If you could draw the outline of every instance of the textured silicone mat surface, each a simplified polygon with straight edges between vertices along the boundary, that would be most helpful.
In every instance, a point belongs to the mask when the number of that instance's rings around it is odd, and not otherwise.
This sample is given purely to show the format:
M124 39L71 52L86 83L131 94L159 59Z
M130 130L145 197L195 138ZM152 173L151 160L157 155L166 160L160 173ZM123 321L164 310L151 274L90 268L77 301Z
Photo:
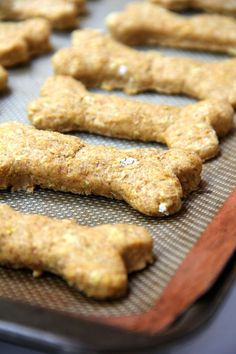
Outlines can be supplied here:
M156 219L143 216L122 202L96 197L89 197L39 190L31 194L20 192L12 194L8 191L0 191L0 201L8 204L23 212L40 213L61 218L74 218L81 224L93 225L107 223L135 223L147 227L151 232L155 240L155 253L158 259L156 263L148 269L130 277L130 291L124 299L117 301L101 303L87 299L75 290L70 288L61 280L55 276L47 274L38 280L33 279L31 273L27 271L0 269L0 296L76 315L82 314L102 316L137 314L150 309L155 301L159 298L166 285L214 215L236 185L236 134L234 130L221 144L222 151L221 156L204 165L203 181L199 190L191 195L185 202L182 210L178 215L163 219ZM34 60L28 65L10 70L9 92L0 97L0 122L15 120L27 123L26 107L29 102L38 96L41 85L52 73L50 61L51 54ZM126 4L128 0L93 0L88 1L89 13L81 22L81 27L104 28L104 17L112 11L119 10ZM108 144L125 148L154 146L158 148L164 148L156 144L147 144L107 138L86 134L79 134L80 137L94 144ZM138 95L132 98L159 103L183 105L194 101L185 97L157 95L148 93ZM224 56L161 49L161 51L170 55L188 55L205 60L222 60ZM54 50L70 45L70 33L57 33L52 36Z

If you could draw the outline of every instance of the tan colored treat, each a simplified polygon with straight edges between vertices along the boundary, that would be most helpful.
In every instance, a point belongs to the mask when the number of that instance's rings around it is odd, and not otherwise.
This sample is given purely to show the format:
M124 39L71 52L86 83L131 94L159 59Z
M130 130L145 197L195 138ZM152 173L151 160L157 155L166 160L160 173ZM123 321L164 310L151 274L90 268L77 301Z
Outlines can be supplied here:
M233 109L227 101L216 100L212 99L180 108L170 106L146 103L139 101L128 100L122 97L89 93L82 84L74 79L67 76L55 76L47 80L41 91L41 97L29 105L28 114L30 120L36 128L63 132L76 131L84 131L114 137L146 141L154 141L167 144L171 148L182 148L194 151L204 160L214 157L219 152L219 144L217 136L221 137L227 134L233 125Z
M195 153L179 149L167 151L159 151L155 149L139 149L125 150L104 146L90 145L73 136L68 136L55 132L41 131L29 126L18 123L5 123L0 125L0 189L5 189L11 186L13 190L32 190L36 186L49 189L86 195L93 194L123 200L145 215L160 216L172 214L180 210L182 204L181 198L196 188L200 182L202 165L200 159Z
M47 21L43 19L33 19L17 23L7 22L0 22L0 64L4 66L8 67L23 63L29 61L31 57L47 52L51 49L50 40L50 28Z
M234 106L236 106L236 59L232 59L215 62L206 62L184 57L173 57L161 55L155 51L138 51L117 42L108 35L103 34L96 30L88 29L87 30L75 31L73 35L73 47L59 50L53 57L53 65L56 74L71 76L80 80L87 86L96 86L107 90L116 89L123 89L126 93L133 94L144 91L153 90L170 94L184 94L201 99L210 98L214 98L227 100Z
M30 268L36 276L45 271L53 272L65 279L68 284L82 291L87 295L98 299L115 298L122 296L126 292L128 283L127 273L143 269L149 263L153 262L153 243L150 234L142 227L124 224L118 225L103 225L95 227L80 226L74 220L59 220L40 215L28 215L17 212L8 206L0 204L0 224L1 228L0 239L0 264L10 266L14 268Z
M209 12L218 13L223 13L221 14L236 16L236 4L235 0L148 0L150 1L157 4L164 6L170 9L177 10L195 9L202 10Z
M53 28L60 29L71 29L77 27L77 20L78 14L84 11L85 0L18 0L3 0L3 2L0 6L0 18L10 20L28 19L30 18L41 17L47 19L51 24Z
M114 38L124 43L132 45L159 45L167 47L182 48L187 48L197 50L201 50L221 52L236 55L236 20L229 17L217 15L197 15L190 17L182 16L167 10L162 7L149 3L142 3L132 3L127 5L124 11L111 13L107 18L106 22L109 29Z
M0 65L0 91L4 90L6 87L8 79L8 74L6 70Z

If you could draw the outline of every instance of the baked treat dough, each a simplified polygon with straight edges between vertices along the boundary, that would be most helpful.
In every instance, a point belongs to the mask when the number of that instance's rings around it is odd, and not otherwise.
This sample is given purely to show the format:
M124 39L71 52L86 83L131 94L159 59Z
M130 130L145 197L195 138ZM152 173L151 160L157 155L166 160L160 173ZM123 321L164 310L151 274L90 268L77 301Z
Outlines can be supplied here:
M51 24L53 28L58 29L70 29L76 27L78 14L84 11L85 5L85 0L18 0L2 0L0 7L0 18L3 19L12 20L27 19L31 18L40 17L47 19Z
M181 10L192 9L203 10L209 12L218 13L227 15L236 16L236 4L235 0L148 0L154 3L159 4L173 10Z
M203 50L215 52L219 52L236 55L236 20L227 16L202 14L189 17L179 15L164 8L147 2L139 3L135 2L127 5L124 11L111 13L107 18L106 22L109 30L114 38L124 43L132 45L159 45L167 47L181 48L197 50Z
M31 19L33 20L28 20L17 23L9 22L0 22L0 64L6 67L9 67L24 63L30 60L34 56L47 52L51 49L50 40L50 27L47 21L43 19Z
M182 203L182 197L197 188L200 181L202 164L200 159L195 153L179 149L174 149L167 151L159 151L155 149L136 149L124 150L107 146L90 145L73 136L68 136L55 132L42 131L26 125L11 122L0 124L0 189L5 189L11 186L14 191L22 189L31 191L36 186L49 189L86 195L93 194L123 200L142 213L153 216L162 216L172 214L180 210Z
M0 65L0 91L4 90L6 88L8 79L8 74L6 70Z
M0 224L1 228L0 239L0 264L16 268L28 268L33 270L35 277L46 271L54 273L65 279L68 284L77 288L88 296L98 299L116 298L125 294L128 283L127 273L143 269L153 261L153 242L149 233L142 227L124 224L118 225L103 225L95 227L80 226L74 220L59 220L40 215L29 215L20 213L6 205L0 203Z
M161 142L167 144L169 148L182 148L194 151L204 160L217 156L219 149L219 144L217 136L221 137L227 134L233 125L233 118L234 112L230 104L226 101L210 99L183 107L176 107L164 105L152 104L145 102L129 100L122 97L91 93L87 91L83 84L71 77L58 75L48 79L41 90L41 97L29 105L28 112L29 119L36 128L61 132L84 131L114 137L136 140Z
M56 74L71 76L82 81L88 87L100 87L108 90L117 89L121 89L130 94L149 90L153 90L170 94L183 94L195 97L199 99L214 98L228 100L232 105L236 107L236 59L232 59L213 62L206 62L185 57L177 57L161 55L155 51L138 51L116 41L109 35L103 34L97 30L91 29L75 31L73 35L73 47L61 49L54 55L53 62L54 70Z

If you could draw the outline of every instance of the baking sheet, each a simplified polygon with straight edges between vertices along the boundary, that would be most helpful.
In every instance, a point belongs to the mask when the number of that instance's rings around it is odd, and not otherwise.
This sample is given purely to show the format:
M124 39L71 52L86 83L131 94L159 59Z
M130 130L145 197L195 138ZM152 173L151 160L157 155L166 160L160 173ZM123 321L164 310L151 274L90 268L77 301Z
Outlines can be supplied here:
M8 204L23 212L40 213L61 218L75 218L80 224L93 225L108 223L133 223L147 227L155 238L155 251L158 261L146 270L135 274L130 277L130 290L127 296L120 300L105 302L98 302L86 298L77 291L68 287L62 280L55 276L47 274L35 281L29 271L19 271L0 268L0 297L11 299L74 315L118 316L136 314L149 310L161 295L164 289L189 251L197 241L209 222L236 185L236 134L234 129L231 134L223 139L221 146L222 150L221 156L205 164L203 174L203 181L199 190L186 199L182 211L177 215L163 219L159 219L143 216L122 202L94 196L87 197L49 191L38 190L31 194L20 192L12 194L8 191L0 191L0 201ZM50 63L52 53L35 59L27 65L10 70L9 91L0 98L0 122L15 120L28 123L26 111L27 104L38 96L40 88L44 82L52 73L52 67ZM81 28L90 27L104 29L104 17L112 11L120 10L127 4L127 0L92 0L88 2L89 13L81 21ZM84 133L77 135L93 144L104 144L116 146L123 148L150 147L165 148L161 145L113 139ZM195 101L186 97L161 95L149 93L136 95L130 99L138 99L152 102L179 105L187 104ZM225 56L166 49L160 51L172 55L186 55L208 61L225 59ZM54 33L52 39L54 50L70 46L70 33ZM118 95L126 96L118 91Z

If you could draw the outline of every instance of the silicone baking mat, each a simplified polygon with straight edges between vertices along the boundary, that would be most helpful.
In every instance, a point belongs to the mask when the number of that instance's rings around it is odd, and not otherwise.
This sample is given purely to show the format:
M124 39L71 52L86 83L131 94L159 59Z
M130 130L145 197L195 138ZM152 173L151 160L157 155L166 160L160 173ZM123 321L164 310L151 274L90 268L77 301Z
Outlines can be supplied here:
M133 223L147 227L154 237L157 260L154 265L143 271L130 276L129 292L123 299L114 301L100 302L88 299L75 290L69 287L57 277L49 274L35 280L29 271L15 270L0 268L0 297L19 301L75 316L85 315L103 317L136 315L148 311L161 296L168 283L187 255L196 243L204 230L236 185L236 134L234 129L221 143L221 156L205 164L203 172L203 180L199 190L188 197L185 201L182 211L177 215L163 219L159 219L143 216L122 202L99 197L74 195L37 189L32 195L24 192L11 193L7 191L0 191L0 202L7 203L22 212L39 213L60 218L75 218L80 224L93 225L108 223ZM36 58L29 64L10 70L9 91L0 97L0 122L13 120L28 123L26 110L27 104L37 97L41 86L52 73L52 68L50 61L52 53L48 55ZM104 29L104 17L111 12L122 9L128 1L124 0L88 0L88 13L81 21L81 28L90 27ZM165 148L160 145L106 138L89 134L82 133L77 135L93 144L105 144L124 148L148 147ZM187 104L195 101L186 97L161 95L152 93L138 95L133 98L152 102L179 105ZM169 55L186 55L208 61L225 59L224 55L215 55L166 49L156 49ZM70 45L70 33L53 33L52 40L54 51ZM126 96L119 92L115 93L119 95Z

